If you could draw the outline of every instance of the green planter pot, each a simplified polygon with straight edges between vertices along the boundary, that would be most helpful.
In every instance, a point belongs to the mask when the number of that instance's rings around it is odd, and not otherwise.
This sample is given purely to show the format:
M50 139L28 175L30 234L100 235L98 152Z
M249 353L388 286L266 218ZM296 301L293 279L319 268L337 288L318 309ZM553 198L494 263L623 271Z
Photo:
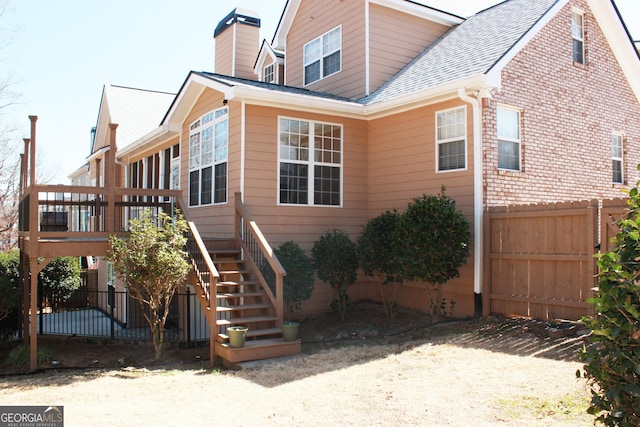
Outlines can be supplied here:
M236 348L240 348L244 346L245 341L248 328L241 326L231 326L227 328L227 333L229 337L229 343L230 347Z
M284 341L292 342L296 340L298 336L299 326L299 322L283 322L281 325L282 333Z

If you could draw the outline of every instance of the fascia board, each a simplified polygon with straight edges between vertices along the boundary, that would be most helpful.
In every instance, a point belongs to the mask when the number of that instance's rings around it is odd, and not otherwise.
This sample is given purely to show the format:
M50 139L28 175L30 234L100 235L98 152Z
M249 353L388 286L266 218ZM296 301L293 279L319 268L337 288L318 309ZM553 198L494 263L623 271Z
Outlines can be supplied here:
M369 120L376 119L410 110L424 106L430 105L458 97L458 91L461 86L468 91L478 90L482 88L491 89L499 88L499 80L489 79L485 74L479 74L460 79L403 96L394 98L386 101L366 106L365 111L366 118Z
M556 4L549 9L534 25L530 30L526 33L495 63L491 67L487 72L490 79L494 79L499 78L503 69L539 32L542 28L548 24L550 20L554 18L568 2L568 0L559 0Z
M122 159L130 156L141 149L147 150L156 146L160 145L166 141L178 135L181 130L167 124L159 127L130 144L123 149L117 152L118 159Z
M588 3L604 35L626 78L639 103L640 101L640 61L640 57L616 9L611 0L587 0Z
M227 99L232 99L233 87L215 81L194 73L190 75L187 81L177 97L168 113L164 123L172 126L177 125L181 125L202 92L208 87L218 91L222 92Z
M443 12L429 7L420 5L404 0L369 0L370 3L393 9L404 13L444 25L449 26L458 25L466 20L462 17Z
M254 105L300 110L325 114L339 114L344 117L363 119L364 107L360 104L331 99L327 99L290 93L273 91L251 87L235 87L234 96L227 99L242 100L249 104Z
M273 40L273 46L278 49L285 50L286 44L286 38L294 19L300 5L301 0L288 0L286 6L275 34Z

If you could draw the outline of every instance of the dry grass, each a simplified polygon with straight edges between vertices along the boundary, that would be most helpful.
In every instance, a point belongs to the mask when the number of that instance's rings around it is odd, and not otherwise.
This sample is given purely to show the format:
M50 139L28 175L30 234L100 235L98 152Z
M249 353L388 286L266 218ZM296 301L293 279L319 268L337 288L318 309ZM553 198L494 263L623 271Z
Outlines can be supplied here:
M378 339L308 344L305 349L313 354L248 367L239 371L200 369L193 364L176 369L172 367L113 369L76 371L50 371L35 375L0 378L0 401L4 404L64 405L66 426L172 425L206 426L213 425L254 426L417 425L436 426L593 426L593 418L585 414L589 394L582 379L576 380L575 373L582 365L575 359L575 349L583 341L578 339L549 340L537 333L530 323L517 321L494 321L484 323L462 322L396 334Z

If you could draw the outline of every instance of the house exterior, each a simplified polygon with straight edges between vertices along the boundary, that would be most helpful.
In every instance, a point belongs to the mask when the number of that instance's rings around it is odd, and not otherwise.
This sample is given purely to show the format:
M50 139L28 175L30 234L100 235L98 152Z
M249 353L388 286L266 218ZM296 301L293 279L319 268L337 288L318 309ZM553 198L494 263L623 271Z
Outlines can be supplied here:
M272 42L258 40L260 18L250 11L236 8L216 26L216 73L190 72L159 125L117 151L119 185L146 188L179 188L203 237L231 237L233 233L233 196L237 191L273 247L292 239L308 251L320 234L337 227L356 237L367 220L389 209L403 210L411 199L426 193L437 193L443 185L475 227L473 252L459 279L447 283L445 297L456 300L458 315L473 315L482 291L481 276L482 213L488 206L617 197L638 179L636 165L640 163L640 80L640 60L612 1L508 0L467 19L414 2L373 0L320 2L289 0ZM333 294L319 282L313 298L303 306L307 315L326 311ZM427 303L421 285L404 285L399 304L424 309ZM353 297L376 298L364 276L352 290ZM99 123L90 163L104 147Z
M88 160L91 183L99 187L106 182L132 189L178 189L190 218L204 240L237 237L236 208L241 202L271 247L292 239L307 251L324 232L338 227L355 239L368 220L389 209L403 210L414 197L439 192L443 185L473 226L472 253L459 278L446 283L444 298L456 301L456 315L465 316L482 313L483 215L490 206L611 198L637 183L640 154L640 58L612 0L508 0L466 19L418 2L401 0L316 1L288 0L272 42L258 40L260 20L256 13L238 8L223 18L215 29L216 71L189 73L176 95L158 94L154 102L135 103L132 90L105 86L95 137ZM312 299L303 305L303 316L327 311L334 294L328 286L317 282ZM398 304L427 310L429 303L421 283L402 285ZM378 298L377 288L363 275L350 290L350 300ZM152 104L156 123L143 131L139 127ZM125 130L130 126L141 131L132 135Z

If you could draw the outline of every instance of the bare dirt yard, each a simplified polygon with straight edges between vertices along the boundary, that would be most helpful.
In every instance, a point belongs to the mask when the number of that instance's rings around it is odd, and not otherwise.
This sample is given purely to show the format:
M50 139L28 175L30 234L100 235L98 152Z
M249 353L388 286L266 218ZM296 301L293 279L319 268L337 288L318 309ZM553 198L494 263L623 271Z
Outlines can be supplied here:
M480 320L448 321L433 325L425 314L407 311L388 322L378 305L364 303L353 306L343 324L334 313L305 321L301 325L303 354L296 357L244 365L242 370L208 367L208 347L191 349L168 348L162 360L154 360L151 346L71 338L40 337L39 344L57 364L44 363L44 371L28 375L13 375L15 368L6 361L10 348L0 349L0 405L64 405L65 426L343 426L593 426L593 417L586 414L590 394L584 380L576 379L576 371L582 367L576 354L587 339L581 335L550 339L545 332L546 323L534 320L494 318Z

